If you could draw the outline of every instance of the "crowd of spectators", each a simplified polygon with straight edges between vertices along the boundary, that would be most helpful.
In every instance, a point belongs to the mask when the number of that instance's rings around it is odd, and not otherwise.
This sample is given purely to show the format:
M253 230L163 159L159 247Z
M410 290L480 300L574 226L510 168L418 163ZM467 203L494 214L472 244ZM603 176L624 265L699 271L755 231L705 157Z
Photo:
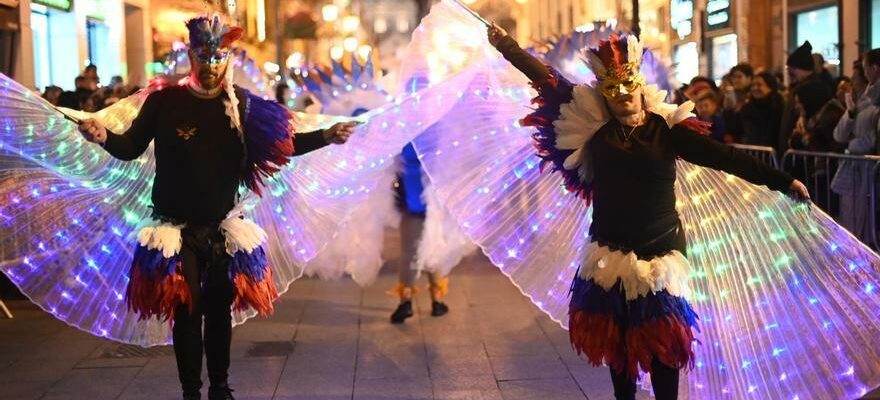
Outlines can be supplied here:
M75 79L73 91L65 91L57 86L49 86L44 89L42 97L54 105L82 111L95 112L111 105L137 91L139 87L125 84L122 78L115 75L107 85L101 85L96 65L88 65Z
M772 147L778 157L790 150L826 153L826 157L813 155L810 162L795 158L791 165L782 165L795 176L813 184L811 188L818 204L837 217L839 222L863 240L871 236L871 195L870 191L874 190L874 161L842 157L828 157L827 153L861 156L879 154L880 112L880 49L869 50L853 63L853 76L833 77L820 54L813 53L809 42L805 42L788 56L786 63L787 86L783 75L744 63L734 66L721 80L720 85L711 79L701 76L695 77L676 92L676 102L691 100L696 103L695 112L700 120L712 122L711 137L726 143Z

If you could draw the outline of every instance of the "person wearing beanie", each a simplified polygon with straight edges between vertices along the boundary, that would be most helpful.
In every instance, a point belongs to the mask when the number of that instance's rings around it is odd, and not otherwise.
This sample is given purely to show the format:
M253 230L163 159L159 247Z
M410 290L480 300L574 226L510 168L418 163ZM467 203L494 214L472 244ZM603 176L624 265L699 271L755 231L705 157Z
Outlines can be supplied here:
M795 128L799 115L795 107L795 103L793 95L797 90L798 86L802 85L809 81L822 79L815 72L815 62L812 55L812 46L809 41L805 41L803 44L790 54L786 62L786 69L791 81L786 99L786 104L782 116L777 144L777 151L781 153L785 152L789 147L790 139Z

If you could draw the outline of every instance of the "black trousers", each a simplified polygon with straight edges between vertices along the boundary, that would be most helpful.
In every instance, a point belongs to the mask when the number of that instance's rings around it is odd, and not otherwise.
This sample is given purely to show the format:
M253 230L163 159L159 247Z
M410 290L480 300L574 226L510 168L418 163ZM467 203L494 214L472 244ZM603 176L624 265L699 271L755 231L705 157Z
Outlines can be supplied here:
M226 386L228 375L232 329L231 322L231 307L233 299L233 285L228 275L231 257L226 254L224 239L217 226L213 226L187 227L182 230L183 241L180 255L183 266L183 274L190 290L192 302L192 310L186 305L180 306L175 312L173 330L173 342L181 385L185 394L197 394L202 386L201 376L203 349L207 360L208 375L212 387ZM205 327L203 336L202 325L203 317Z
M651 381L654 393L657 400L676 400L678 397L679 377L679 369L667 366L654 358L651 368L652 368ZM615 399L620 400L635 400L635 397L637 389L635 380L628 377L625 371L619 374L610 369L614 389Z

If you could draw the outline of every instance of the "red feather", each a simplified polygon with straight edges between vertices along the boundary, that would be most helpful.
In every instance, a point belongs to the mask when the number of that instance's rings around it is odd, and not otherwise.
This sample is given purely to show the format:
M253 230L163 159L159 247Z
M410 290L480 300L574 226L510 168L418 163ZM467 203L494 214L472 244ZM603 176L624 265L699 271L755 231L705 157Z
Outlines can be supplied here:
M244 34L244 29L236 26L231 26L233 27L229 27L229 31L223 35L222 39L220 43L220 47L229 47L235 42L242 38Z

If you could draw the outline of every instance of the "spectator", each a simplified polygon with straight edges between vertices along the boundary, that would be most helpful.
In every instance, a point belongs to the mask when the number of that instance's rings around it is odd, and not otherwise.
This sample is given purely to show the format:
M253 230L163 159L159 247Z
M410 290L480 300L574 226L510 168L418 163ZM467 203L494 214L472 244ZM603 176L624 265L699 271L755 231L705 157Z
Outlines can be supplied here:
M867 86L864 92L859 96L851 92L846 98L846 112L840 120L834 132L834 139L847 145L845 152L856 155L877 154L877 143L876 138L880 129L880 81L880 47L867 52L861 57L860 68ZM873 178L871 163L846 160L841 163L831 185L832 190L840 195L840 205L839 222L858 237L864 240L871 236L870 209L869 199L871 195L870 191Z
M714 81L706 77L698 76L693 78L687 86L687 89L684 91L687 98L692 101L696 102L697 98L706 90L717 91L718 89Z
M61 88L57 86L47 86L41 97L43 98L53 105L57 106L60 98L63 92Z
M111 87L123 86L124 82L121 76L116 75L111 78L109 87L110 86Z
M748 102L751 84L754 76L754 70L748 63L741 63L731 68L727 76L728 80L722 88L723 98L723 115L728 132L736 142L741 142L744 134L744 128L738 114L742 107Z
M789 142L790 147L794 149L805 150L817 152L842 152L843 148L835 142L833 132L845 110L843 105L836 99L833 92L822 81L807 81L797 87L794 93L795 108L798 113L798 119Z
M735 114L742 127L742 142L746 144L773 147L777 146L778 134L785 101L779 91L779 84L774 74L766 71L753 76L748 102Z
M812 56L814 63L814 71L817 76L830 88L834 91L836 87L834 80L831 74L826 67L825 58L819 53L813 53Z
M97 71L97 66L93 64L89 64L84 70L82 76L86 78L89 82L89 86L93 91L96 90L99 85L100 81Z
M808 82L821 79L815 72L815 63L812 56L812 47L809 41L805 41L802 45L795 50L788 58L786 63L787 71L791 81L781 122L778 140L778 151L783 152L788 148L790 138L798 118L798 114L794 108L795 106L793 95L798 86L802 85Z
M66 91L60 96L58 105L64 107L77 110L82 110L84 101L91 96L95 92L91 87L90 81L84 76L78 76L75 80L75 91Z
M731 94L725 93L725 109L737 111L746 104L749 98L750 91L754 75L754 70L748 63L741 63L731 68L729 75L731 85L726 88Z
M849 77L842 76L837 79L835 85L835 96L840 103L844 105L846 104L846 93L852 93L853 89L852 81Z
M711 131L710 136L714 139L720 142L732 142L732 138L727 133L719 102L718 92L712 89L701 91L696 100L696 114L699 119L711 123Z

